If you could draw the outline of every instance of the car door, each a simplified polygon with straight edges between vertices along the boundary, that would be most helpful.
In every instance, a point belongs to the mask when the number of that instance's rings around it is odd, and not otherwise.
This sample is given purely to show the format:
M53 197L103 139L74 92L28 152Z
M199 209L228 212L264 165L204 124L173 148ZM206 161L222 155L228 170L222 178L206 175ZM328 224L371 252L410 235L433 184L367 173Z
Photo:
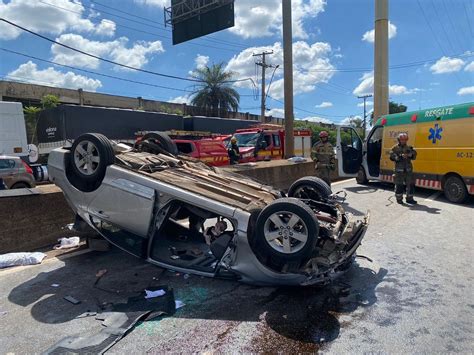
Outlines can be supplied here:
M356 177L361 166L363 155L363 146L362 141L358 134L352 127L341 126L337 128L337 136L336 153L338 161L338 173L340 177Z
M105 237L114 244L135 255L142 256L146 255L146 250L148 243L148 234L153 215L155 197L155 193L154 189L123 177L107 179L105 179L96 196L89 204L87 210L94 224Z

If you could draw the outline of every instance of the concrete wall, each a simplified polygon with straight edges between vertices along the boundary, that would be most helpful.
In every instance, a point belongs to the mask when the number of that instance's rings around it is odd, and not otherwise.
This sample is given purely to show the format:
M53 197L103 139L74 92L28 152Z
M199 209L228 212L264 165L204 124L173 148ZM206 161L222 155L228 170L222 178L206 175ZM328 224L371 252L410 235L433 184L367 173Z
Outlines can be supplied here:
M282 190L287 190L294 181L306 176L315 176L314 162L310 161L301 163L291 163L285 160L273 160L275 161L263 162L258 162L256 166L251 167L243 165L237 165L225 168L231 171L237 173L250 177L260 182ZM335 171L332 175L332 180L337 180L338 178L337 174Z
M31 189L31 192L25 189L0 191L0 253L15 252L28 252L43 247L55 244L60 237L68 236L62 228L68 224L74 222L74 214L67 204L61 191L53 185L50 185L46 188Z
M178 113L184 115L197 115L206 116L211 114L205 110L184 104L180 104L161 101L144 99L141 97L127 97L86 91L52 87L47 86L6 81L0 81L0 100L9 101L20 101L25 105L38 104L43 96L50 94L57 96L61 103L129 109L142 109L146 111L173 113ZM259 116L245 112L229 112L222 115L226 117L247 120L254 120L259 121ZM268 122L281 124L284 120L275 118L268 117Z

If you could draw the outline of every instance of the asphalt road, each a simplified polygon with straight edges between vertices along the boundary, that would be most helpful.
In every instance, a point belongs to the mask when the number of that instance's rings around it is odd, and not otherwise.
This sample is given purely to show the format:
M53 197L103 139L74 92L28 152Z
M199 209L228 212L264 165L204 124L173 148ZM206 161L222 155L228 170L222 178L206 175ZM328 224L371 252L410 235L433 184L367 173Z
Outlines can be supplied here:
M402 206L395 203L391 189L379 184L360 186L351 180L333 186L333 190L343 189L348 193L346 210L361 216L368 208L371 212L371 223L364 242L357 253L371 259L358 258L356 263L340 281L351 285L350 295L341 295L338 291L342 283L323 288L287 288L255 287L229 281L209 279L193 276L188 277L154 267L117 250L104 253L90 252L61 259L51 259L38 266L16 268L0 271L0 353L30 353L44 351L66 335L92 335L103 327L94 317L76 318L87 311L96 311L100 305L125 301L151 285L167 285L174 289L175 298L187 304L172 315L141 323L107 353L120 354L178 352L279 352L288 353L321 351L327 353L472 353L473 345L474 294L472 261L474 256L474 201L464 205L449 204L443 197L430 190L417 190L418 207ZM99 269L109 270L97 287L93 287ZM78 306L62 299L68 294L82 301Z

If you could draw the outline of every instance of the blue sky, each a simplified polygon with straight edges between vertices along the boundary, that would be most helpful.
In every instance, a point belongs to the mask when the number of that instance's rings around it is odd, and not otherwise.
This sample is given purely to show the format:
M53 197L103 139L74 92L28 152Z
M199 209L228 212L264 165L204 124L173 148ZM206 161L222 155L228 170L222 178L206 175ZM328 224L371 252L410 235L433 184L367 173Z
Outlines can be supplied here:
M255 78L254 53L271 49L275 54L268 56L268 63L282 65L281 34L281 0L235 0L236 26L204 38L172 46L169 29L163 26L163 5L167 0L99 0L95 1L45 0L3 0L0 4L0 17L66 44L117 62L147 70L186 78L198 66L222 62L235 73L235 78ZM372 87L374 7L374 0L293 0L295 116L302 119L341 122L349 116L362 114L361 101L356 95L372 92ZM390 99L407 105L409 110L474 101L474 33L473 2L468 0L391 0L390 5L390 66L399 67L390 70ZM161 77L118 67L66 49L0 22L0 48L71 66L78 69L67 68L0 50L0 77L14 80L122 95L177 102L189 101L189 90L193 89L192 82ZM283 70L277 68L266 105L270 114L282 117ZM250 81L242 81L235 86L241 95L241 111L259 113L260 98L255 98ZM176 90L148 86L97 75L91 72L172 88ZM273 73L269 69L267 83Z

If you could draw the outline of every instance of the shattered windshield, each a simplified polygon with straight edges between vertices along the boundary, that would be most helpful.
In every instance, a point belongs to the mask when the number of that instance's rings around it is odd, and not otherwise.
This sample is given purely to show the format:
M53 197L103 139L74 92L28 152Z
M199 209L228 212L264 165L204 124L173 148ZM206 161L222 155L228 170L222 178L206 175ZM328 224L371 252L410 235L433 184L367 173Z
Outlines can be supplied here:
M237 143L239 147L252 147L256 146L257 141L259 137L259 133L239 133L234 136L237 140Z

